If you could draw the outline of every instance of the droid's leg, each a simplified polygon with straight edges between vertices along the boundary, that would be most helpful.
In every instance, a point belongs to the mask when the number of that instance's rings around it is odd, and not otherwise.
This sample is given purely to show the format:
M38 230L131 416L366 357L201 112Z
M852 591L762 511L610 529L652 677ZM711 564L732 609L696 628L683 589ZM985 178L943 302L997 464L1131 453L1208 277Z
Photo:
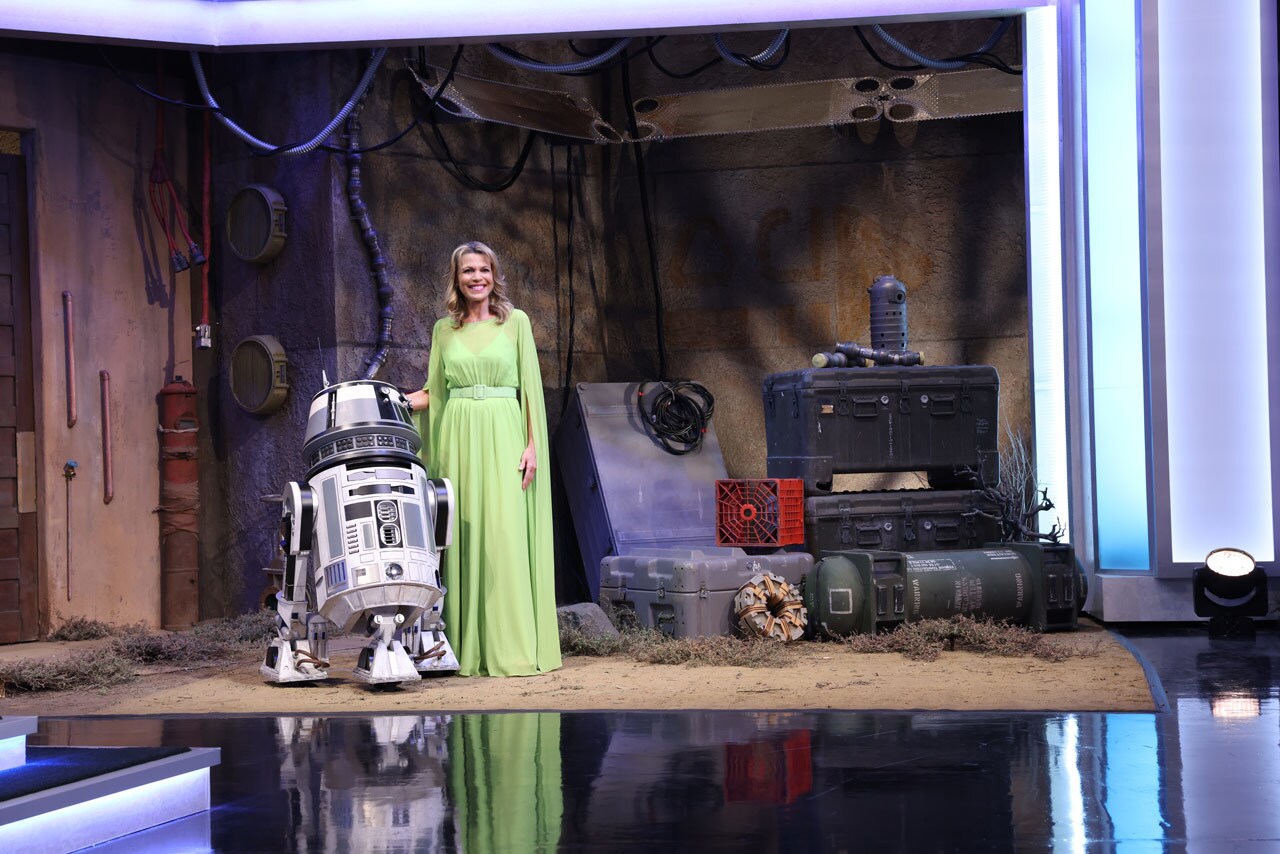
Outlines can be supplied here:
M445 626L442 616L442 598L430 609L424 612L405 633L407 648L419 673L453 673L459 669L459 664L445 633Z
M451 545L455 502L451 482L446 479L431 479L430 484L431 511L434 522L433 540L436 564L433 570L433 582L442 592L430 609L423 612L406 634L406 645L419 671L423 673L453 673L459 669L459 663L446 635L443 617L443 600L447 592L440 577L439 563L442 551Z
M394 609L390 609L385 613L373 613L368 617L369 639L359 654L357 666L353 671L353 677L371 684L394 683L421 679L399 636L404 622L403 614L394 613Z
M325 650L314 648L307 598L307 579L309 571L310 529L312 516L310 491L290 482L285 492L281 522L281 530L286 552L284 585L276 597L277 627L278 638L273 639L259 671L266 680L277 683L308 682L326 679L328 663L323 657ZM319 638L323 642L323 627Z

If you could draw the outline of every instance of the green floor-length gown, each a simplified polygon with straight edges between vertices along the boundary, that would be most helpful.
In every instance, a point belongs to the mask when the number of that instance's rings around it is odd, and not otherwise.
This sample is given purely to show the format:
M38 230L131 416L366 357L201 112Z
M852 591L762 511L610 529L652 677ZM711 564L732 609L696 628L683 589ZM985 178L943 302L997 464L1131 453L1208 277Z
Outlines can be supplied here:
M455 716L449 726L448 756L449 796L457 828L458 850L465 852L555 852L561 837L563 809L560 717L559 713L501 713Z
M456 650L461 675L529 675L561 667L555 599L547 427L541 375L528 315L516 308L503 324L494 319L454 326L450 317L440 319L433 328L427 388L429 393L423 451L430 476L450 478L455 491L456 505L452 546L444 552L445 629ZM518 388L519 398L489 396L482 399L450 397L450 389L480 386ZM538 467L528 490L521 489L520 462L532 426Z

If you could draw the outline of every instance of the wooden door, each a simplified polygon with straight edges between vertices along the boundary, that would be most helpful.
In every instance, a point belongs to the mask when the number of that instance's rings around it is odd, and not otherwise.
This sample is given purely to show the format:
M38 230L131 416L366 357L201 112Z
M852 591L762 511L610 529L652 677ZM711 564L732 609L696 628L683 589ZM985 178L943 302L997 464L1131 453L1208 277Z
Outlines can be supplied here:
M34 430L35 423L32 363L27 221L27 191L24 159L16 156L0 155L0 643L34 640L38 637L38 584Z

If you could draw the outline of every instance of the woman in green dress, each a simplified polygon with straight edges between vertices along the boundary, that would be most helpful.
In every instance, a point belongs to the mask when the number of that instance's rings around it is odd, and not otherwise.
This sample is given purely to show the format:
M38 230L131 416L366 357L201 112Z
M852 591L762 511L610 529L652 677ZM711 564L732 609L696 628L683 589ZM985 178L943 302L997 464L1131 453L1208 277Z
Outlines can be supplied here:
M547 425L538 358L528 315L513 306L505 292L505 280L495 252L481 242L468 242L452 252L447 315L436 322L432 334L428 378L423 390L408 395L414 411L426 410L422 455L431 476L451 479L456 501L452 546L444 552L444 620L460 664L459 675L515 676L546 672L561 667L555 599L550 489L545 467L548 457Z

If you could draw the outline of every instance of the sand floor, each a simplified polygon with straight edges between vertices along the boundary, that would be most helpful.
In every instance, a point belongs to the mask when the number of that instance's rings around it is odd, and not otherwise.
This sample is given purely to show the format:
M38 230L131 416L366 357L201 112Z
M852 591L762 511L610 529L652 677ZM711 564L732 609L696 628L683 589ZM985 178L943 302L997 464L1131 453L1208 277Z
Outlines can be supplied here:
M191 669L144 668L138 680L103 691L14 694L0 700L0 714L56 716L207 714L299 714L516 710L838 709L865 710L1151 711L1155 707L1141 666L1105 629L1087 622L1076 632L1046 636L1047 642L1094 651L1092 655L1051 662L1035 658L998 658L961 651L947 652L933 662L912 661L898 654L857 654L836 643L798 643L788 652L788 663L779 669L645 664L622 658L569 657L560 671L522 679L435 677L393 689L372 688L350 678L361 639L344 638L331 647L331 679L312 685L277 686L263 683L254 658ZM40 655L73 654L80 644L40 644L3 647L3 659L23 657L23 646Z

